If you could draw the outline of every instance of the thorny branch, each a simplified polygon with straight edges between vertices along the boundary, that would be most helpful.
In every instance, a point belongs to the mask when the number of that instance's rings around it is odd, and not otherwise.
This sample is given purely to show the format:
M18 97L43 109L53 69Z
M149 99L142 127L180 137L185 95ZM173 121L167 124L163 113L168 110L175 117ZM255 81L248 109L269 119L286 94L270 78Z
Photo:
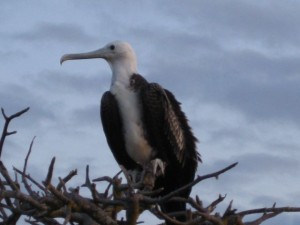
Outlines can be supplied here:
M151 197L156 195L162 190L151 190L152 183L144 180L145 174L149 175L148 171L143 171L142 180L136 184L131 181L125 169L122 170L127 180L123 183L119 173L113 177L106 176L91 180L89 173L89 166L86 167L86 178L82 188L86 188L91 192L91 197L85 197L80 194L80 187L68 187L69 181L77 175L77 170L72 170L63 178L59 178L56 185L54 183L54 173L55 157L51 160L45 180L41 183L29 175L27 171L27 167L35 138L33 138L24 162L23 170L14 168L15 174L21 176L22 184L19 184L17 177L12 178L2 161L0 161L0 225L4 224L15 225L20 219L22 215L26 216L25 222L34 225L42 224L49 225L65 225L69 224L96 225L125 225L137 224L139 215L145 210L149 210L155 216L173 223L175 225L258 225L271 218L283 212L300 212L300 207L278 207L262 208L248 210L239 212L232 208L232 200L223 214L215 212L216 207L223 202L226 196L220 195L205 207L199 196L187 199L175 197L180 191L194 186L207 179L216 178L234 167L238 164L234 163L216 172L201 176L197 176L195 180L189 184L174 191L163 197ZM167 201L179 201L187 203L192 208L184 212L175 212L171 214L164 214L157 205ZM17 132L8 132L8 126L12 119L18 117L29 110L29 107L11 116L7 116L1 108L5 122L0 142L0 157L3 150L3 145L6 137ZM243 222L245 215L258 214L258 218L253 221ZM174 219L174 215L186 214L187 222L181 222ZM117 215L124 209L126 212L126 219L118 219ZM103 184L107 182L107 187L101 192L95 182ZM62 223L58 222L57 218L62 218ZM147 186L146 190L140 189Z

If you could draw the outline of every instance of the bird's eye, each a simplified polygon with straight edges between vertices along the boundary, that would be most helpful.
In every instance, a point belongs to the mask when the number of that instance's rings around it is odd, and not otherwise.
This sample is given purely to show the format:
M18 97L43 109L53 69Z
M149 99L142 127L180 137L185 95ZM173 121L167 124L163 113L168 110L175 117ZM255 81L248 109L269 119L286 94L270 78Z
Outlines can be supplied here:
M111 45L110 48L112 50L114 50L115 49L115 45Z

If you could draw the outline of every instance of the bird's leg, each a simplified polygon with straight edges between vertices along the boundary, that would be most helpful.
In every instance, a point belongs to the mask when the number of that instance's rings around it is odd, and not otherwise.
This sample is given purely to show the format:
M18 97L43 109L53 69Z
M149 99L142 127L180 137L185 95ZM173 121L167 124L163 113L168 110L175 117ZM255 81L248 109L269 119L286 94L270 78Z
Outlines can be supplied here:
M141 173L142 173L139 169L136 169L132 170L128 170L127 172L130 177L131 180L133 184L134 184L138 183L141 179Z
M155 186L155 184L156 178L162 175L164 175L165 165L165 163L160 159L156 158L156 159L150 161L143 166L143 173L142 177L143 189L145 191L152 191Z

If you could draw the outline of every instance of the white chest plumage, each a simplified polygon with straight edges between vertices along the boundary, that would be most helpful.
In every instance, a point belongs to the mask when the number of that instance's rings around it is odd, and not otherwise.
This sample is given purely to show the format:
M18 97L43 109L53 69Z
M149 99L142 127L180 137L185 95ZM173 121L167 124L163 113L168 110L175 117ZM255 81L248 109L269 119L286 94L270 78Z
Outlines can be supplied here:
M126 148L127 152L132 159L136 162L142 165L150 161L152 153L152 149L147 141L144 136L141 117L141 106L138 97L137 93L131 90L128 85L125 85L121 82L114 82L112 86L110 91L113 93L117 100L119 106L123 124L123 129L125 141Z

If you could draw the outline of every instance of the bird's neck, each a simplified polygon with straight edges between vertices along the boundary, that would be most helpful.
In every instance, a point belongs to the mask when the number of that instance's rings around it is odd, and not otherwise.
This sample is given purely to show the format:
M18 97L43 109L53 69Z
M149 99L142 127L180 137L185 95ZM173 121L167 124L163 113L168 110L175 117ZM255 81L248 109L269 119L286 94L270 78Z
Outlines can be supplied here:
M125 87L128 87L130 82L130 78L133 74L137 73L137 66L135 62L129 61L131 62L127 62L124 60L120 61L119 61L112 63L110 63L110 66L112 70L112 79L111 86L113 86L116 84L121 85Z

